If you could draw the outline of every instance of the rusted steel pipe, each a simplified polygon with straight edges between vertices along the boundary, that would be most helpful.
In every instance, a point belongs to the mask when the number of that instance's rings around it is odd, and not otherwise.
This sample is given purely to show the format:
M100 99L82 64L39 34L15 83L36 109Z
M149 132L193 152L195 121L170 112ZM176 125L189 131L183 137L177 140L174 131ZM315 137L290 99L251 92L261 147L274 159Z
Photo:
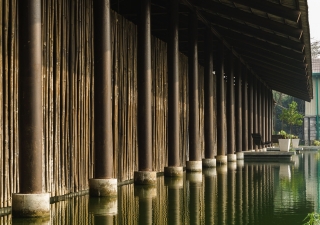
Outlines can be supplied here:
M243 121L242 116L242 107L243 109L242 102L242 97L241 82L242 70L242 66L240 60L237 60L236 64L235 79L235 127L236 133L235 138L236 148L236 152L242 152L242 127L245 122L246 124L246 121Z
M189 161L201 161L201 155L199 141L199 98L198 72L198 39L197 32L198 25L197 16L195 12L189 12L189 39L188 43L189 47L188 54L188 59L189 93Z
M214 90L215 92L214 86L213 63L213 36L211 30L207 28L206 32L205 43L206 48L205 49L205 54L204 77L204 102L205 100L204 108L205 106L204 113L204 125L205 133L204 131L205 139L205 159L214 159L214 139L215 135L214 130Z
M250 113L250 110L248 108L248 93L250 86L249 84L248 86L248 75L246 67L245 69L244 67L242 71L241 69L242 75L241 77L242 81L241 91L242 93L242 151L247 151L249 148L250 150L249 143L251 143L252 143L251 138L251 133L250 136L250 142L249 141L249 132L250 134L249 128L251 126L252 122L252 116L248 113ZM251 123L249 127L249 123L249 122ZM251 116L249 119L249 115Z
M110 17L110 4L109 0L96 0L93 2L94 8L94 35L95 39L94 44L94 57L95 61L94 74L94 92L95 90L94 99L94 125L95 163L95 173L94 178L102 179L111 178L113 177L113 153L112 118L112 100L111 67L112 69L111 60L111 40Z
M264 141L270 141L266 139L266 136L267 132L266 134L265 118L265 108L266 110L265 105L265 88L264 84L261 84L261 134Z
M253 87L254 83L253 81L252 74L248 80L247 78L248 90L249 95L248 98L248 130L247 135L248 145L248 149L246 150L252 150L253 148L253 143L251 135L254 131L254 122L253 109L254 107L253 102L254 104L253 97Z
M234 110L235 112L234 106L235 102L234 101L235 97L234 96L234 57L233 55L230 51L228 54L227 67L226 66L227 81L227 109L226 107L227 115L227 153L230 154L234 154L235 152L235 115Z
M152 171L152 102L152 85L151 62L151 15L150 0L140 0L138 16L138 48L137 52L138 86L138 147L139 171Z
M19 94L19 181L20 193L25 194L29 194L42 193L42 134L43 126L42 103L42 52L41 29L41 0L21 0L18 2L19 22Z
M257 133L259 132L258 127L258 93L257 88L258 82L256 78L254 76L253 79L253 116L254 120L253 121L253 133ZM254 149L260 148L258 147L260 146L255 146L255 144L253 144ZM250 135L251 137L251 134Z
M221 155L224 156L226 152L226 139L225 122L224 118L225 110L225 91L224 70L224 47L222 42L219 42L217 47L218 47L217 51L216 78L216 88L217 94L216 92L217 106L217 155Z
M180 128L179 103L179 45L178 41L179 25L179 17L178 13L179 9L179 0L173 0L169 2L169 12L168 14L170 23L168 25L168 49L167 53L168 73L168 166L180 166L179 152L180 150L179 144Z

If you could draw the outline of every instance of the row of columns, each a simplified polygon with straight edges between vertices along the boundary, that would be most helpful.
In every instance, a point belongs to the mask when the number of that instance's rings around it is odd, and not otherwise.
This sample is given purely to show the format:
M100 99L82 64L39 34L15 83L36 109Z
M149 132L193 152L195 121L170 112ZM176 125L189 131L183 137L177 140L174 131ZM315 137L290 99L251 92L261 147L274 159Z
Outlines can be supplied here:
M266 139L270 136L271 126L271 103L270 91L241 64L230 51L226 53L222 43L218 44L215 66L216 86L214 88L213 59L213 42L212 32L208 29L206 33L205 44L206 48L204 73L205 85L205 159L201 159L201 154L199 136L199 91L197 23L198 19L195 12L190 12L189 21L189 52L188 56L189 96L189 159L186 163L186 171L202 171L202 167L216 167L216 162L221 163L243 159L243 151L253 148L250 134L254 132L263 134ZM19 117L20 181L20 193L13 195L12 211L14 216L30 216L49 215L49 193L42 193L42 106L41 81L42 77L41 22L41 0L20 0L19 5L19 56L19 111L25 113ZM94 129L95 161L94 178L89 180L90 196L113 196L117 194L117 179L114 179L113 168L112 117L111 48L110 9L110 0L95 0L93 4L94 8L94 31L95 43L94 48L95 66L94 70L95 108L94 116L95 120ZM156 172L152 168L152 105L151 46L151 11L150 0L140 0L138 16L138 114L138 156L139 162L138 171L134 171L134 180L136 184L156 184ZM179 137L179 86L178 11L179 0L174 0L169 3L168 53L168 167L164 168L165 176L182 176L183 170L180 154ZM28 203L24 202L36 195L36 202L41 202L41 210L34 208ZM214 91L216 91L217 121L215 131L214 110ZM217 155L214 151L215 139L214 135L217 131ZM228 85L225 90L225 75Z

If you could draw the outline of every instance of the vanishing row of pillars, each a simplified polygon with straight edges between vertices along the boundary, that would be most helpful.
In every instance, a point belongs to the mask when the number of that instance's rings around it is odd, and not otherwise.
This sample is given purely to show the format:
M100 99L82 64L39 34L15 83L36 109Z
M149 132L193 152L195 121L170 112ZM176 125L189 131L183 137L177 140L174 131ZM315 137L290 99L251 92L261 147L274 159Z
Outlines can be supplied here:
M254 149L250 133L260 133L264 135L264 139L269 139L271 132L272 98L271 91L250 73L230 51L226 53L222 42L218 46L215 65L216 87L214 87L213 62L213 36L208 28L205 43L206 48L204 70L205 132L205 159L201 158L199 135L199 104L197 30L197 16L194 12L190 12L189 23L189 52L188 56L189 92L189 159L186 163L186 171L202 171L202 167L215 167L217 162L221 164L243 158L243 151ZM20 194L13 194L12 210L13 216L43 216L49 214L49 194L42 192L42 103L41 83L42 75L41 22L41 0L19 0L19 7L19 105L20 115L19 122ZM94 118L95 171L94 178L89 180L90 196L111 196L117 194L117 179L113 178L112 107L111 54L110 0L94 0L93 4L94 8L94 35L95 39L94 52L95 63L94 74L95 107ZM138 158L139 162L138 171L134 171L134 180L136 184L156 184L156 171L152 171L152 92L151 57L150 0L141 0L139 8L138 29L138 136ZM165 176L182 176L183 172L182 162L179 157L179 87L178 10L179 0L172 0L169 7L168 53L168 167L164 168ZM216 90L217 118L214 122L214 94ZM215 139L214 132L217 132L217 155L214 151ZM227 87L225 87L225 75L227 79Z

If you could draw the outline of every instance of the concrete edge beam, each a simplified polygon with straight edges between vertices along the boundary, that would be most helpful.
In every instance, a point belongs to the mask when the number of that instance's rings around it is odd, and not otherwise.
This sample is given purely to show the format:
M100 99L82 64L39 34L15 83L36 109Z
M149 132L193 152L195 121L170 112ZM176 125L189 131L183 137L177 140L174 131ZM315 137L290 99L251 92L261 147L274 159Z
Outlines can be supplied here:
M50 217L50 194L48 193L32 194L27 194L13 193L12 196L12 215L13 217L22 218L22 217L27 218L46 217Z
M89 179L89 195L92 197L103 197L116 196L117 194L117 179L109 178L111 179L96 179L92 178L94 179Z

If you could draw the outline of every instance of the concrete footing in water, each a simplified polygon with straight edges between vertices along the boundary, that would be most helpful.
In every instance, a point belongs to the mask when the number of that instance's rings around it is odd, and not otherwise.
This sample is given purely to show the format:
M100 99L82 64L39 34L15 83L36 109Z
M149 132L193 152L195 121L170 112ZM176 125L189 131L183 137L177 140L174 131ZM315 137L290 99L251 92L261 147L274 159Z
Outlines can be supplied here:
M134 174L134 182L135 184L148 185L155 185L157 181L157 176L155 171L135 171Z
M202 164L203 168L209 168L216 167L216 160L215 158L211 159L209 158L206 158L202 159Z
M237 158L237 155L235 154L227 154L227 158L228 162L236 162Z
M187 161L186 164L186 170L189 172L201 172L202 170L202 161Z
M225 155L217 155L216 158L216 163L219 164L227 164L227 156Z
M25 194L16 193L12 194L12 216L17 218L22 217L28 218L39 217L50 217L50 197L49 193L31 194Z
M183 167L175 167L172 166L168 167L164 167L164 175L170 177L182 177L183 175Z
M116 196L117 194L117 179L89 179L89 192L90 196L95 197L103 197Z
M244 158L244 153L242 152L237 152L236 155L237 160L243 160Z

